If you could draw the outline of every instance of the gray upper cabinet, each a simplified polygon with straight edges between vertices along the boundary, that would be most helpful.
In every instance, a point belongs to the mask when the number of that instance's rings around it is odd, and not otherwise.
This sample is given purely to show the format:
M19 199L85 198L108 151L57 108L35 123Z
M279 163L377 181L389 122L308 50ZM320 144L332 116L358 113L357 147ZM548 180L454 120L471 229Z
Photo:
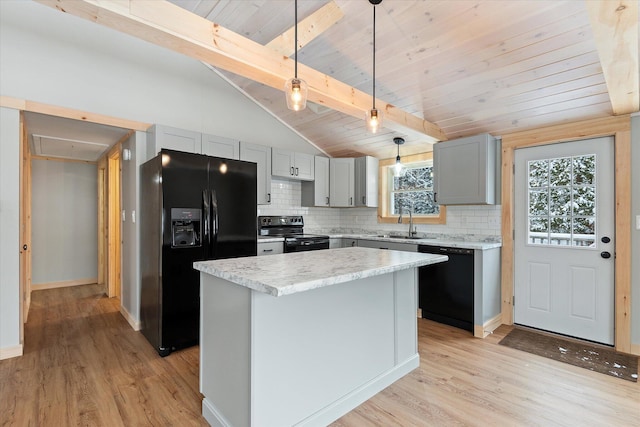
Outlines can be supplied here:
M275 176L300 180L314 180L314 156L309 154L299 153L288 150L276 148L273 148L272 153L272 174Z
M149 160L159 153L161 149L168 149L199 154L202 152L202 134L197 132L180 129L162 125L153 125L147 132L147 143L149 148L147 151Z
M239 141L214 135L202 134L202 154L218 157L238 160L240 157Z
M240 142L240 160L252 162L257 164L257 204L265 205L271 203L271 149L270 147L242 142Z
M359 207L378 207L378 170L379 162L376 158L369 156L355 158L355 205Z
M326 207L330 206L329 167L330 161L328 157L315 156L314 161L314 173L315 177L314 181L305 181L301 183L301 198L302 206L307 206L311 207L315 206L322 207Z
M496 187L500 186L497 180L497 159L498 155L496 138L488 134L483 134L475 136L437 143L433 147L434 171L434 188L437 202L443 205L496 204Z
M355 191L354 176L355 158L332 158L330 161L330 206L335 207L353 207Z

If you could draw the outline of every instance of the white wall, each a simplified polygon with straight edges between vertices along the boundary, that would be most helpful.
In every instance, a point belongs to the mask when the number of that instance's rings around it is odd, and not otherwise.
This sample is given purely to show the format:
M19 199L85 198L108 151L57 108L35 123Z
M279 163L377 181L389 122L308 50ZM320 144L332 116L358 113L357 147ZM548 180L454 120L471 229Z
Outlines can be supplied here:
M32 285L71 281L78 281L89 283L97 279L97 169L95 164L32 159Z
M20 133L20 120L19 111L6 108L0 108L0 359L16 356L22 354L22 346L20 334L20 321L19 250L19 197Z

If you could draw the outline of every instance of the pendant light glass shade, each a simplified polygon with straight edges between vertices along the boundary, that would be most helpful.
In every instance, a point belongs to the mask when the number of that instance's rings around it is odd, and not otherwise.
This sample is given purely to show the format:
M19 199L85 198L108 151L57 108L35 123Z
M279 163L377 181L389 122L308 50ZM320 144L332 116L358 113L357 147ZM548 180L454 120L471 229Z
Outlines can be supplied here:
M376 77L375 68L376 40L375 38L376 28L376 5L380 4L382 0L368 0L373 6L373 71L372 75L373 79L372 108L366 112L366 116L365 116L367 131L375 134L382 128L383 116L383 112L377 109L375 105L375 75Z
M375 133L382 128L383 116L383 112L380 110L374 108L367 111L366 114L366 122L367 130L371 133Z
M294 77L294 78L288 80L285 84L285 92L286 96L287 106L290 110L298 111L303 110L306 106L307 96L308 90L307 83L303 80Z
M285 84L284 88L288 110L299 111L306 108L307 95L308 91L307 83L303 80L298 78L297 71L298 32L297 31L298 20L297 13L297 0L295 0L295 30L294 32L295 54L294 58L295 62L295 66L294 78L288 80Z
M403 175L405 171L404 165L401 163L401 159L399 153L399 148L402 143L403 145L405 141L403 138L397 137L395 139L394 137L394 142L397 146L397 150L396 163L395 162L393 173L394 171L394 177L399 177Z

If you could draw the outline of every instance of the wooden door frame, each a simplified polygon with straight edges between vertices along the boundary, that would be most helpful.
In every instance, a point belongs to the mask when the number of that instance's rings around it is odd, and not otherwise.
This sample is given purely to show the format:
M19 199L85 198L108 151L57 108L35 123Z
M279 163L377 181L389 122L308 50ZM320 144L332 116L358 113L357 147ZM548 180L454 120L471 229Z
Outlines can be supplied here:
M502 282L502 322L509 325L513 324L514 266L514 244L513 240L514 226L514 149L607 136L614 136L615 176L615 218L616 224L615 255L615 350L632 354L631 335L631 178L631 119L629 115L624 115L551 126L509 134L502 136ZM633 348L634 355L639 353L639 349Z
M20 226L25 228L20 232L21 239L26 235L27 252L25 257L20 262L19 270L21 274L18 286L21 294L19 305L19 315L22 320L20 327L20 337L23 338L24 323L28 314L28 306L24 303L31 300L31 177L31 154L29 148L27 131L22 124L22 115L26 112L32 112L37 113L123 128L131 130L127 138L135 131L145 132L152 124L148 123L130 120L64 107L23 99L0 95L0 106L20 111L21 117L21 123L20 160L19 171L21 183L20 220ZM103 158L98 161L98 169ZM99 246L98 253L102 251ZM25 161L25 155L29 162ZM100 278L100 268L98 273ZM99 267L101 259L98 263Z
M120 158L121 142L119 142L107 153L107 186L106 190L107 200L107 231L106 235L107 249L107 280L108 296L111 298L116 297L120 297L121 279L121 245L122 241L121 236L121 163Z
M25 124L24 117L24 112L20 110L20 143L19 188L20 198L19 202L20 210L19 216L20 226L19 237L20 235L20 247L19 251L20 255L19 277L20 289L20 312L22 320L20 330L20 342L24 342L24 325L27 321L30 309L31 297L31 199L32 190L31 181L31 154L28 142L28 131Z

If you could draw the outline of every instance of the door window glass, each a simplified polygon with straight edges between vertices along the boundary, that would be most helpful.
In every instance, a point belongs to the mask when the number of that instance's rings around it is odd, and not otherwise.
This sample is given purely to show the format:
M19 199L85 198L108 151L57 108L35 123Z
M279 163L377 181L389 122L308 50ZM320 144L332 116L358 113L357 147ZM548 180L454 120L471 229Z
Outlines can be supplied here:
M528 161L528 243L535 245L565 246L594 248L596 244L596 158L595 154Z

